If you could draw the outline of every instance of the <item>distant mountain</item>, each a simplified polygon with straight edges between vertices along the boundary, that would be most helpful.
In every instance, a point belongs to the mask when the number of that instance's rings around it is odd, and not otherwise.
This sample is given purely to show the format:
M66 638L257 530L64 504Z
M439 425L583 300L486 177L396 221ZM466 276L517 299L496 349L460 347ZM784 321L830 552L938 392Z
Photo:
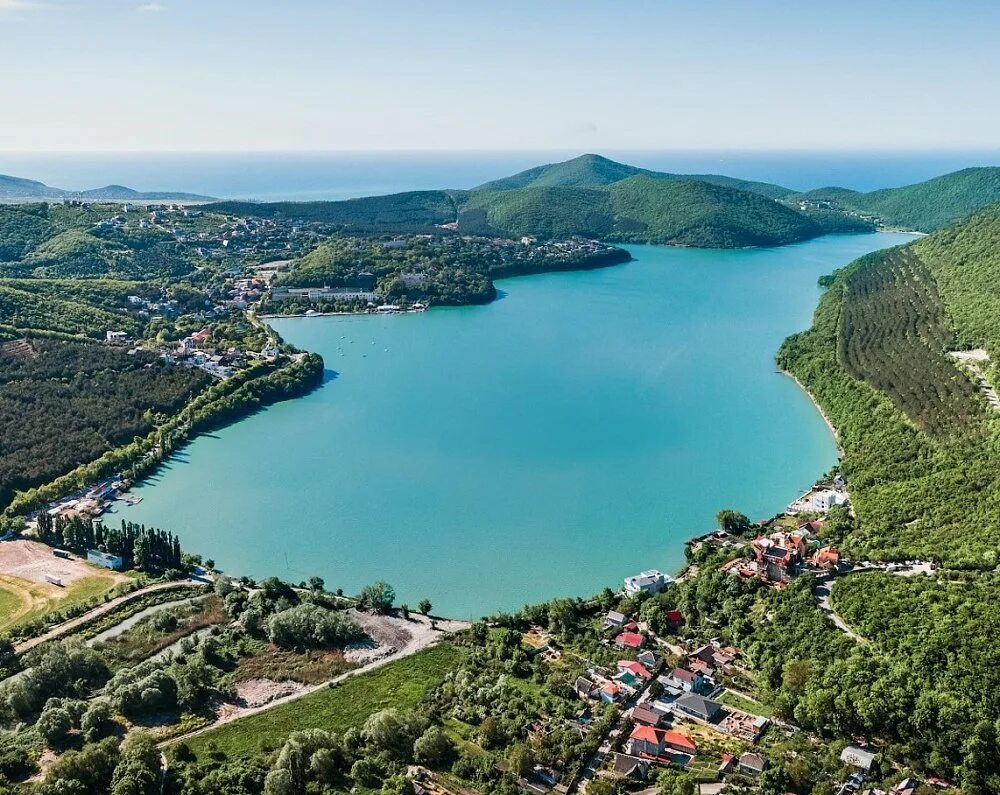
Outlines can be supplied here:
M668 179L641 173L599 187L553 186L532 185L512 190L476 189L465 196L463 211L484 210L489 225L512 234L551 238L580 235L617 241L662 243L700 247L776 246L807 239L832 231L821 220L756 193L694 179ZM850 231L868 230L872 227L858 223Z
M464 192L433 190L407 192L387 195L335 201L291 202L273 202L221 201L206 205L205 210L232 214L328 223L338 225L348 229L388 229L408 227L432 227L456 221L458 213L456 201Z
M613 241L661 243L702 247L777 246L833 232L873 231L873 225L844 213L815 207L804 211L775 199L794 192L778 186L715 175L687 176L660 173L627 165L596 155L584 155L568 161L540 166L468 191L420 191L342 201L257 203L227 200L205 206L209 210L262 217L278 217L335 224L346 230L384 232L417 228L433 229L456 221L461 233L563 238L577 235Z
M516 189L530 187L572 187L585 188L606 186L637 175L642 175L657 179L681 181L694 180L751 192L774 199L779 199L794 194L793 190L773 184L738 179L720 175L687 175L653 171L617 162L596 154L585 154L566 161L538 166L508 177L488 182L475 189L492 191Z
M927 232L933 231L974 213L989 204L1000 202L1000 167L969 168L941 176L913 185L861 193L843 188L822 188L790 197L792 201L827 202L834 208L877 218L882 224Z
M212 197L180 192L142 192L120 185L109 185L104 187L81 191L73 191L52 187L38 181L5 175L0 175L0 202L10 203L15 202L48 201L70 199L90 201L115 201L154 202L167 201L191 203L200 203L212 201Z

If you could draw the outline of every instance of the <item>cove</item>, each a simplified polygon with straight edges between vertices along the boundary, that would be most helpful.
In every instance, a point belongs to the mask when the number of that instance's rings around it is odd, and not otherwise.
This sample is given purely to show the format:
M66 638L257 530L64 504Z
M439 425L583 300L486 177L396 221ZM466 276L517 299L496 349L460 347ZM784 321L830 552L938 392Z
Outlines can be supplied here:
M630 246L635 262L600 270L521 277L497 282L502 298L486 306L434 309L424 314L283 319L271 323L288 342L323 355L329 373L324 387L303 398L276 405L221 431L194 440L138 489L142 503L117 509L118 516L179 532L185 549L199 552L232 573L302 580L316 574L350 594L376 579L388 580L411 606L426 595L437 613L470 618L558 596L587 595L645 568L675 569L683 562L683 540L713 527L715 511L731 506L756 519L776 513L836 462L835 444L817 411L792 380L776 372L773 357L784 337L808 326L819 295L816 278L870 251L910 240L909 234L834 235L781 249L728 251Z

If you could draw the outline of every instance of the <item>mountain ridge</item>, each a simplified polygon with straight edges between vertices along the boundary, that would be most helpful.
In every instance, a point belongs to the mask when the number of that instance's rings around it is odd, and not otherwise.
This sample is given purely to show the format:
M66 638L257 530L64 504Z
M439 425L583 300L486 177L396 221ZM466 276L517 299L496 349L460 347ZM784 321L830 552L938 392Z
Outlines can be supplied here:
M6 203L57 200L122 201L150 202L169 201L200 203L214 201L213 197L184 192L164 191L140 191L121 185L113 184L85 190L68 190L50 186L40 181L0 173L0 202Z

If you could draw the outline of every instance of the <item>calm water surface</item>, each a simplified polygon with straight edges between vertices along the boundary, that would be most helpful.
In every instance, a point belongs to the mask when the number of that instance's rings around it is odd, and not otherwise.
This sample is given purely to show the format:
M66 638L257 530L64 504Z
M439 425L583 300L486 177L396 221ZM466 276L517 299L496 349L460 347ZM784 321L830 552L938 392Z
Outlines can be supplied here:
M349 593L382 577L410 604L427 595L441 613L466 617L556 596L587 594L646 567L674 570L682 561L682 540L712 526L714 512L730 505L756 518L775 513L835 462L834 444L817 411L791 380L775 372L773 357L783 337L807 326L818 296L817 277L868 251L906 241L907 235L833 236L776 250L717 251L634 246L634 263L595 271L523 277L499 282L504 297L490 305L391 317L336 317L280 320L273 324L287 340L325 356L328 383L304 399L283 403L193 443L141 489L142 504L119 509L121 516L179 531L186 547L215 558L229 572L303 579L316 573Z

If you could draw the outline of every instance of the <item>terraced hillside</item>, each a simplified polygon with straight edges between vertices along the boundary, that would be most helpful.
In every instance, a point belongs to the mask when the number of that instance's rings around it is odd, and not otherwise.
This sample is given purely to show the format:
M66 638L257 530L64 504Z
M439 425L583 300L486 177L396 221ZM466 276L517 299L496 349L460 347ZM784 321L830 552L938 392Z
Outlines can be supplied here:
M845 454L843 464L861 527L847 543L855 556L891 559L925 557L963 568L993 568L1000 543L1000 418L945 353L954 346L986 348L995 363L1000 352L993 313L997 301L995 284L1000 284L1000 257L988 254L1000 234L1000 213L989 209L967 221L910 246L864 257L837 273L817 309L812 329L787 339L777 358L781 366L795 374L819 401L838 431Z

